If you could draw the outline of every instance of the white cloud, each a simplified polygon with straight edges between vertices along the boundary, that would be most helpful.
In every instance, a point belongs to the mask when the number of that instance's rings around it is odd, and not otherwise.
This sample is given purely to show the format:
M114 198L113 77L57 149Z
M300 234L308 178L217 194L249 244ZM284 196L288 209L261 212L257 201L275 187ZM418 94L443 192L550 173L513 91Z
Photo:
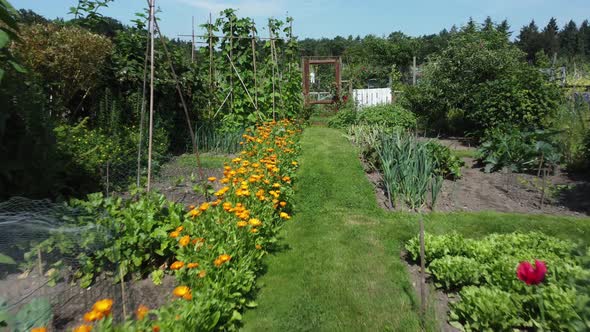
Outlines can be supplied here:
M216 15L221 11L228 8L233 8L238 9L238 14L241 16L249 16L253 17L260 16L275 16L284 15L286 11L284 4L284 1L268 0L221 0L223 1L215 0L176 0L187 5L210 12Z

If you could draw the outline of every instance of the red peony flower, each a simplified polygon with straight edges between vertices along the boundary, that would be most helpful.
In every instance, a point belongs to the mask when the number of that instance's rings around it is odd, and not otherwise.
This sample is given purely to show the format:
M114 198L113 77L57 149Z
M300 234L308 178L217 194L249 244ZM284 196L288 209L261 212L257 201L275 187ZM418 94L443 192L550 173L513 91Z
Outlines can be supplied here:
M344 97L343 95L343 99L342 97L344 103L346 103L348 99L348 97L346 94Z
M517 277L528 285L536 285L542 283L545 277L547 270L546 264L543 261L535 260L535 267L530 262L526 261L520 263L517 268Z

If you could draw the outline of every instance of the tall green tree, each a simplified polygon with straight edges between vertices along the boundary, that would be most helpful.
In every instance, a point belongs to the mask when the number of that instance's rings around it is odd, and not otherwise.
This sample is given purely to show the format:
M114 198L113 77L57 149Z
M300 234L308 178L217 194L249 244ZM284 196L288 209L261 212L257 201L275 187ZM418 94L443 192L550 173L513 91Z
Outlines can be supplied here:
M576 23L572 20L570 20L559 33L560 51L561 53L571 59L575 56L578 49L578 29Z

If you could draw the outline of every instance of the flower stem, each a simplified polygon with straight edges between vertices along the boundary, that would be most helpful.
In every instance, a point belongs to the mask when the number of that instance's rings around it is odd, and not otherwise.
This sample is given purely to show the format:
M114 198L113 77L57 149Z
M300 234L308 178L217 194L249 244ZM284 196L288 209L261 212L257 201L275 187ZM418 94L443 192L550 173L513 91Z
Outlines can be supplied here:
M536 288L538 300L539 304L538 302L541 318L541 324L540 331L543 331L544 329L545 321L544 302L543 297L542 290L540 286L536 287Z

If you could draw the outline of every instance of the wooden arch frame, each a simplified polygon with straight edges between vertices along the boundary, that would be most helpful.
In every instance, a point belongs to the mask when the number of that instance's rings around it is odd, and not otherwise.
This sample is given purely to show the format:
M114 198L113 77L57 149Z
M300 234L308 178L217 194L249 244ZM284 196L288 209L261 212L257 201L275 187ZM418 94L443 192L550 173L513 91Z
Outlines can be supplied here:
M310 88L310 65L333 65L335 69L335 73L336 93L339 97L341 90L341 57L323 57L318 59L318 57L313 57L303 56L303 86L304 100L306 105L319 104L333 104L337 101L333 99L329 100L310 100L309 96Z

